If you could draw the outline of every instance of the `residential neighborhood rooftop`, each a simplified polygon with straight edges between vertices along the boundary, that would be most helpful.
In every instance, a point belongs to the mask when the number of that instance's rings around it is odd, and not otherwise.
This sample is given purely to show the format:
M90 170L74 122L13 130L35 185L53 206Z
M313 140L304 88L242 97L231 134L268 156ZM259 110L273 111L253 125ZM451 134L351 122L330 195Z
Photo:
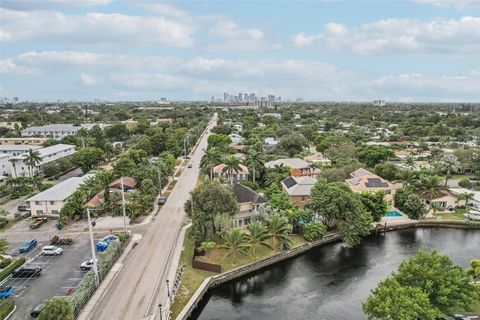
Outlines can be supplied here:
M265 198L250 188L242 184L237 183L232 186L232 188L237 200L237 202L241 203L252 202L250 203L255 204L266 203L267 202Z
M310 195L312 187L314 186L317 180L309 176L305 176L297 177L290 176L281 182L282 186L289 196L301 196Z
M289 167L293 169L299 169L306 168L310 166L309 163L302 159L298 158L288 158L284 159L280 159L272 161L265 163L265 167L268 168L273 168L278 165L279 166L283 165Z
M94 174L87 174L81 177L73 177L61 182L42 192L32 197L27 199L26 201L62 201L66 199L72 195L82 183L83 183L89 178L94 177Z

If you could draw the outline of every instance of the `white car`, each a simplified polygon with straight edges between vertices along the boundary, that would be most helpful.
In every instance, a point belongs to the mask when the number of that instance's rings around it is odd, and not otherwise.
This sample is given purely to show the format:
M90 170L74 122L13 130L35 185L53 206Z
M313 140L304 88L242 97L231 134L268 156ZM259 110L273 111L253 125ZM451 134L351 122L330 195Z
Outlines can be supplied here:
M92 259L82 262L80 266L81 270L85 270L83 271L90 270L92 268L93 268L94 263L93 259ZM97 260L98 262L98 259Z
M43 246L42 249L41 254L44 255L61 255L63 251L63 249L59 247L53 246Z

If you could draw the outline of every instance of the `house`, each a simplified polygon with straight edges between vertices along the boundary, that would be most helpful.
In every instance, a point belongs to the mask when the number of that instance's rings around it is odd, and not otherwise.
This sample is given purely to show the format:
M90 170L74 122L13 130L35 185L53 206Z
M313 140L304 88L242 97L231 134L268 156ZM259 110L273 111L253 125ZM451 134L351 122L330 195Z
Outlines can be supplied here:
M234 216L234 224L238 227L248 226L252 221L254 216L260 214L266 208L267 202L265 198L253 190L241 184L237 183L232 186L233 192L239 205L239 210Z
M231 181L234 183L240 183L247 180L248 179L249 171L247 167L241 164L239 165L240 169L238 172L233 171L232 177L230 177L228 171L224 168L226 168L226 164L219 164L213 168L213 176L214 180L218 180L223 179L226 181Z
M469 207L470 207L476 210L480 210L480 191L475 191L463 188L450 188L451 192L458 197L460 195L465 193L469 193L473 194L473 199L468 201Z
M290 200L298 207L303 209L305 205L310 199L311 190L315 184L317 180L309 176L305 176L297 177L291 176L281 181L282 188L288 195Z
M10 156L7 154L0 154L0 175L5 176L11 176L12 166L9 160Z
M83 128L89 130L95 126L95 124L83 124L79 125L67 124L50 124L52 125L39 126L35 127L31 127L21 130L22 137L28 137L37 136L46 137L50 137L54 139L61 139L67 136L71 136L77 134L79 130Z
M280 142L276 140L274 140L276 139L272 137L268 137L264 139L264 144L267 146L275 146Z
M0 145L18 145L22 144L29 145L41 145L49 139L45 138L34 138L27 137L23 138L0 138Z
M30 205L30 209L32 216L44 215L59 216L60 211L68 201L68 200L79 187L88 179L95 176L92 174L88 174L81 177L73 177L63 181L52 187L26 200Z
M265 163L265 167L269 169L273 168L276 166L284 166L290 168L290 175L298 177L298 176L313 175L317 174L317 171L312 168L305 160L298 158L287 158L285 159L280 159L272 161Z
M28 145L20 144L16 145L16 144L11 145L3 144L5 145L0 145L0 154L7 154L11 156L17 156L26 153L30 150L37 150L42 148L42 146L36 145Z
M310 164L319 164L323 167L326 167L331 165L332 161L324 156L323 154L319 152L309 156L306 156L302 159L304 160Z
M372 173L362 168L357 169L357 170L350 174L352 178L345 180L346 184L349 186L351 190L358 193L365 192L376 192L381 190L386 193L386 200L391 201L395 190L395 186L389 182L375 174Z
M228 136L231 140L232 141L232 145L241 145L243 143L244 139L242 136L236 133L231 133L233 134L229 134Z
M435 194L426 193L421 195L425 203L425 204L435 206L437 210L442 211L452 210L456 207L460 205L465 205L465 201L458 201L458 196L452 192L446 189L442 189Z
M127 176L126 176L124 177L123 178L123 183L124 191L128 191L133 189L136 187L137 183L135 179L131 177ZM117 189L121 190L122 189L121 184L121 178L115 180L109 184L109 188L113 189Z
M41 160L33 169L33 173L41 173L43 166L47 164L72 155L75 153L75 146L66 144L58 144L36 150L39 153ZM22 176L26 176L29 174L29 170L28 166L25 162L27 154L23 154L9 158L15 162L12 165L12 176L15 177Z

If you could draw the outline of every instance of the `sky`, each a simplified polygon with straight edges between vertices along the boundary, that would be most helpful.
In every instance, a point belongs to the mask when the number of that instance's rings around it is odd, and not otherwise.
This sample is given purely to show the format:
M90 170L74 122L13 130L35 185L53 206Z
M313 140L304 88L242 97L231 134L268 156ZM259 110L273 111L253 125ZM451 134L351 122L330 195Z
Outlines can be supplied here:
M223 97L223 92L281 96L283 100L302 98L307 101L370 101L376 99L404 102L480 102L480 1L403 0L399 1L175 1L169 2L141 0L0 0L0 97L18 97L22 101L48 101L65 100L92 101L96 99L115 101L134 100L206 100Z

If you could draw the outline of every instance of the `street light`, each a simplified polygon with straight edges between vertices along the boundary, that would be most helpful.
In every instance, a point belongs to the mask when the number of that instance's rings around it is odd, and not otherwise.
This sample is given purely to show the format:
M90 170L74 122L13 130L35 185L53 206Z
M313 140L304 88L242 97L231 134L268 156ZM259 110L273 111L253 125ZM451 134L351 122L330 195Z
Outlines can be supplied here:
M169 299L171 299L169 287L169 281L167 278L166 282L167 290L167 295Z
M93 228L91 219L90 214L90 210L94 211L97 210L102 210L100 209L91 209L87 206L87 215L89 230L91 248L93 263L93 268L95 276L95 284L97 288L99 285L99 278L97 265L97 261L95 248L93 236Z
M124 183L123 176L121 176L120 180L121 184L121 188L122 206L122 211L124 223L124 229L125 237L129 236L128 235L127 228L126 213L125 202L124 187Z
M162 320L162 304L161 303L157 306L159 306L160 313L159 311L160 316L160 320Z

